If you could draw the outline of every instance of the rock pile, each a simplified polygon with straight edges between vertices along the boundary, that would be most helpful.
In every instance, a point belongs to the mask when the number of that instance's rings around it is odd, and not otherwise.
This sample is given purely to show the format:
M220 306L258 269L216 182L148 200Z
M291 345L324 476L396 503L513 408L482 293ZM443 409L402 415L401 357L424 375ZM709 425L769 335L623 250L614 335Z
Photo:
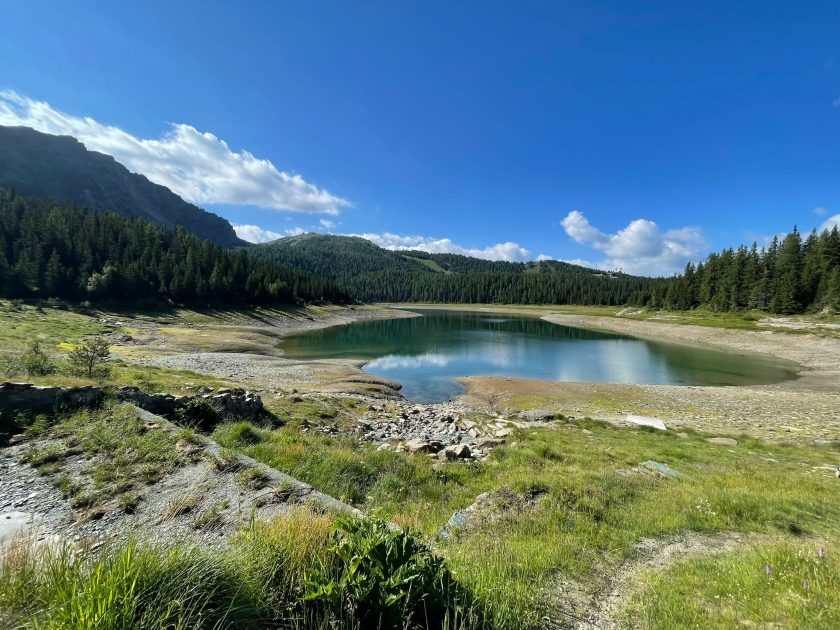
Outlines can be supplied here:
M401 405L396 413L391 413L376 405L371 405L367 414L357 421L356 434L363 440L378 443L378 450L392 449L398 452L420 453L435 457L442 461L485 459L491 450L505 443L507 438L519 424L501 417L489 420L482 424L463 418L458 407L443 405Z

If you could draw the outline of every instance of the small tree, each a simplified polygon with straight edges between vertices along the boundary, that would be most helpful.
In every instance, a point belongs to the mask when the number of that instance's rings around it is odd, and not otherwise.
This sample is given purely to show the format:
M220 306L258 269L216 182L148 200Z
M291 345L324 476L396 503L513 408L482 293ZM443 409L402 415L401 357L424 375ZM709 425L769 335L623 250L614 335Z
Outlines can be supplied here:
M68 357L71 364L80 370L83 370L89 377L92 376L95 369L106 362L110 355L110 345L104 337L97 337L78 344L74 349L69 352Z

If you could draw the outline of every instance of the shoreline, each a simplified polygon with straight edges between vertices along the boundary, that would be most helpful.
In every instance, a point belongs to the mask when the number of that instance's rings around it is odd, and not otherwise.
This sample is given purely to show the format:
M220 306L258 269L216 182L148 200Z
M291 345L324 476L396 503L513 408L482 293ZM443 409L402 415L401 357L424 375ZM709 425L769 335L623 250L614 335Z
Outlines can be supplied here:
M663 418L669 426L732 433L742 433L773 440L795 438L831 440L840 436L840 340L804 334L794 336L783 332L738 330L600 315L563 314L560 307L512 307L485 305L455 305L455 309L536 316L555 324L608 331L661 342L710 347L729 352L752 354L795 364L797 378L777 384L728 386L650 385L540 381L503 377L475 376L456 379L466 390L451 402L494 413L514 413L530 409L546 409L576 417L588 416L605 420L623 420L629 413ZM431 308L452 311L451 305L381 304L347 309L325 309L321 312L292 313L289 317L249 319L198 326L198 331L207 330L219 337L230 335L242 339L260 336L262 345L251 350L218 349L219 340L206 349L190 347L188 340L159 350L140 362L183 369L246 382L266 390L285 391L293 389L324 393L354 393L374 397L395 397L401 385L363 372L366 361L351 359L298 360L283 356L280 340L297 333L367 320L421 316L408 309Z
M499 377L467 377L458 379L467 389L460 401L502 413L543 408L578 417L584 415L606 420L622 420L629 414L648 415L662 418L670 426L731 433L742 433L775 441L782 439L835 440L840 434L840 341L806 334L794 337L780 332L728 329L645 320L630 320L617 317L579 315L550 312L539 317L555 324L627 334L637 338L691 346L702 346L790 362L799 367L796 378L776 384L729 386L649 385L539 381Z

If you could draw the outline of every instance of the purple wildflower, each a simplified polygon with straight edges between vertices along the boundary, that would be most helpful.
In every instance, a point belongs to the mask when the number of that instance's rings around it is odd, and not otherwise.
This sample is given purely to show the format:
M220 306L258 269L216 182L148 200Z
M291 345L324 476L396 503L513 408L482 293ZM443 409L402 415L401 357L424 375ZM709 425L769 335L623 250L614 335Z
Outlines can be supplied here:
M810 585L809 580L808 581L807 579L803 581L803 589L807 591L810 589Z
M821 558L825 558L826 554L825 549L822 547L820 547L818 551L818 557Z
M768 564L766 564L765 567L765 572L768 577L772 576L773 572L773 571L772 567Z

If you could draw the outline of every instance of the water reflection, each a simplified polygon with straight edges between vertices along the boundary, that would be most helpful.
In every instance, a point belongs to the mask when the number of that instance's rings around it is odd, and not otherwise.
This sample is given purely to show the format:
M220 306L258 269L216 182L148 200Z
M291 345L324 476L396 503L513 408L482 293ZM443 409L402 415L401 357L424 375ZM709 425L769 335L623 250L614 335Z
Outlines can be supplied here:
M304 359L325 358L370 359L365 371L402 382L405 397L421 401L445 401L463 390L452 378L459 376L493 375L565 381L629 383L728 385L780 382L794 376L789 366L735 354L690 347L650 342L616 334L560 326L536 318L495 316L457 311L424 310L421 317L367 322L309 332L286 339L281 347L288 356Z

